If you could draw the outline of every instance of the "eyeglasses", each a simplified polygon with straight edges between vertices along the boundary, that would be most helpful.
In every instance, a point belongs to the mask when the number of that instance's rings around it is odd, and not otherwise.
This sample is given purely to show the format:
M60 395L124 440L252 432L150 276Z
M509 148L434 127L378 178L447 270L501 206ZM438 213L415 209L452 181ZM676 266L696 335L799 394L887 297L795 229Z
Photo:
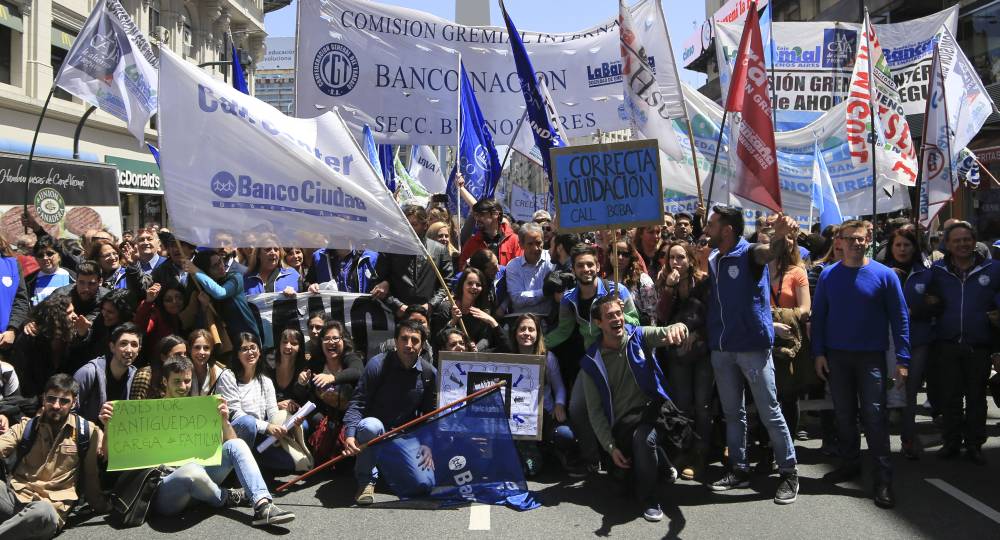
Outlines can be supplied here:
M342 336L324 336L321 340L325 343L335 343L339 342L343 340Z
M45 404L55 404L57 403L61 406L66 406L72 403L73 399L69 398L47 395L45 398Z
M866 241L866 237L862 236L850 236L848 237L842 236L841 239L848 242L862 243Z
M258 345L246 345L248 346L243 346L239 349L241 353L255 352L259 350L257 346Z

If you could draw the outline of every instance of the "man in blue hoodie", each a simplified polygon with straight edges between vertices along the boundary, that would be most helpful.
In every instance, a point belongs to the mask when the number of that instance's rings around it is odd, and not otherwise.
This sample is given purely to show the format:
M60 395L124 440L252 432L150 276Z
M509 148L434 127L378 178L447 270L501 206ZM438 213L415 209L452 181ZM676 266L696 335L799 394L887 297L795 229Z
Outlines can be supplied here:
M749 386L762 423L767 430L781 477L774 500L778 504L788 504L795 501L798 490L797 464L795 451L786 422L781 412L776 395L775 374L771 351L774 341L770 302L768 262L779 257L786 251L798 229L796 221L780 213L773 224L774 234L769 245L748 243L743 237L744 220L740 209L716 205L705 230L709 237L709 244L714 250L709 257L710 297L708 303L708 330L712 364L726 422L727 444L731 469L724 477L710 486L713 491L749 488L749 467L746 448L746 415L744 399L744 387Z
M638 498L643 505L645 520L660 521L664 515L654 494L660 467L658 446L662 445L654 422L645 413L651 404L659 411L659 404L668 399L664 374L654 356L656 347L681 344L689 332L683 323L662 327L636 327L626 322L625 303L612 292L595 299L591 310L592 319L599 329L599 339L589 347L581 361L582 385L589 419L598 441L619 469L632 469Z
M985 426L987 416L986 387L990 372L990 358L1000 355L1000 332L991 326L990 313L999 309L994 300L1000 292L1000 264L977 252L975 231L969 223L957 220L944 229L945 257L932 266L928 293L939 300L943 308L937 319L934 353L944 424L944 444L938 454L947 460L957 456L964 440L967 457L976 464L986 464L980 447L986 440ZM963 396L966 402L963 416Z
M811 319L811 337L817 375L829 383L837 425L841 466L823 477L829 482L839 483L860 475L860 436L857 425L859 406L870 453L876 464L874 503L880 507L890 508L896 505L891 485L892 475L886 402L888 382L885 355L889 348L888 335L892 334L897 362L895 384L901 387L907 378L910 355L908 310L899 280L894 271L866 256L871 239L861 221L847 221L840 227L839 238L843 247L842 261L825 268L820 275L812 302Z

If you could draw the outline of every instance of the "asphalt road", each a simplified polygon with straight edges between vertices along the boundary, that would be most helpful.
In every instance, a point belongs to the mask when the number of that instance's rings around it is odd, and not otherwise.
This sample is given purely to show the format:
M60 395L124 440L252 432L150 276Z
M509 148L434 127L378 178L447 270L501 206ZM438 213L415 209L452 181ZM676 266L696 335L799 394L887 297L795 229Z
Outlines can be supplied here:
M61 538L111 540L121 538L237 538L245 540L281 536L293 537L386 538L420 537L447 538L490 537L515 538L575 538L595 536L626 538L881 538L1000 538L1000 411L991 406L987 432L991 437L983 449L989 465L980 467L964 460L941 461L932 454L940 443L936 430L925 416L920 425L921 436L931 451L918 462L907 461L897 454L895 482L898 504L894 510L877 509L870 498L870 465L867 461L864 480L833 486L820 479L833 465L818 451L819 441L796 442L800 464L801 491L797 502L789 506L777 506L771 501L777 477L755 476L751 489L718 494L695 482L679 481L660 490L666 518L660 523L645 523L635 502L623 495L622 488L605 473L576 483L548 471L530 485L544 507L521 513L504 508L477 505L442 509L433 504L398 500L380 488L375 505L368 508L351 507L355 486L347 466L326 474L276 499L279 505L296 513L297 519L284 528L259 529L250 527L250 509L213 510L200 505L175 518L154 517L139 529L116 530L106 524L104 516L73 520ZM714 464L709 473L713 479L722 474L721 465ZM899 451L899 436L893 436L893 450Z

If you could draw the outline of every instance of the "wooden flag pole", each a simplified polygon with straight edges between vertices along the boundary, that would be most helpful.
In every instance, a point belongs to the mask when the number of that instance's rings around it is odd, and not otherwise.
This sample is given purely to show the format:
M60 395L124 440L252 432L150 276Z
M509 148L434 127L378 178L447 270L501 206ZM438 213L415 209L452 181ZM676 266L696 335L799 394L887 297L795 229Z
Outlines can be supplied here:
M434 416L451 408L466 402L477 399L506 385L505 381L499 382L479 390L465 397L431 411L368 441L358 446L362 451L374 445L429 419ZM293 485L323 470L348 457L346 454L340 454L276 488L277 493L283 492Z

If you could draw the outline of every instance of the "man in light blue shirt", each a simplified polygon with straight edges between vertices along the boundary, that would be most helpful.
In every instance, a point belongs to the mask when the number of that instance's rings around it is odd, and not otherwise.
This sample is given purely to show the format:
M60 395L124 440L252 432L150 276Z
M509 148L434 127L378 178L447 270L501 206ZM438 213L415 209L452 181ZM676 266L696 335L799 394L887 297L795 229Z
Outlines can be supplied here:
M552 307L551 302L543 293L544 280L555 267L543 249L543 238L544 232L541 226L535 223L526 223L519 230L519 240L524 254L515 258L506 265L506 278L510 315L529 313L548 315Z

